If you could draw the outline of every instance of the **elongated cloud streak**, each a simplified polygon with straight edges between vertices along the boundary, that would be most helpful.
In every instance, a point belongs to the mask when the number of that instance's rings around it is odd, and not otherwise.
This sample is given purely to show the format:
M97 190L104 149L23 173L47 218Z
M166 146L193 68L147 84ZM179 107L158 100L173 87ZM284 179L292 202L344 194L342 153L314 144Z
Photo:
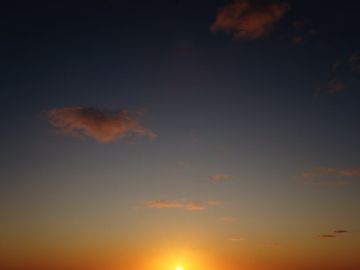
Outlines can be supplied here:
M127 136L133 135L142 136L146 136L150 139L156 139L156 134L141 125L138 121L138 116L133 116L126 110L105 110L88 107L65 107L63 108L58 108L47 111L46 114L51 124L62 133L66 135L78 137L79 136L85 136L93 138L99 142L104 143L112 142Z
M329 167L320 167L305 172L303 173L303 177L308 178L319 177L324 176L328 176L347 177L360 177L360 168L340 169Z
M217 201L216 200L217 204L214 204L215 201L202 202L200 201L186 201L166 200L150 200L145 203L145 204L148 208L163 209L172 209L170 208L177 209L181 209L191 211L198 211L205 210L207 207L212 206L219 205L220 203L219 202L221 201Z
M223 31L232 33L236 39L254 40L262 37L273 29L274 25L280 21L289 8L288 4L282 4L274 3L259 5L253 1L245 0L236 0L231 4L227 5L220 9L217 15L216 20L210 29L212 32Z

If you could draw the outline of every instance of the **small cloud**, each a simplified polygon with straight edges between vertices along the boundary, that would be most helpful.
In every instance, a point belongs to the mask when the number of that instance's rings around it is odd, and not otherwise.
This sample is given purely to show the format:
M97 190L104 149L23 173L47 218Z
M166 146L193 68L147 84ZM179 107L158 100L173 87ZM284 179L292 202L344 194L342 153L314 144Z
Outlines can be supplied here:
M157 135L150 130L142 126L138 121L138 119L141 115L132 115L126 110L106 110L88 107L66 107L62 108L58 108L47 111L45 113L51 124L62 134L76 137L85 136L93 138L99 142L104 143L112 142L125 137L133 135L140 136L146 136L150 139L155 139Z
M228 175L224 173L217 173L215 174L210 176L211 181L215 183L217 183L227 181L232 179L232 176Z
M347 233L350 231L344 230L335 230L334 233L337 234L342 234Z
M346 88L346 86L344 82L337 79L334 79L330 81L325 85L324 90L325 91L330 94L335 94L341 92L343 92Z
M358 72L360 72L360 53L358 52L353 53L350 57L349 56L348 62L351 67L353 71Z
M233 34L234 37L238 39L253 40L258 39L271 32L275 24L281 20L289 8L289 5L285 3L273 3L259 4L249 0L236 0L232 3L227 5L220 9L214 22L210 29L213 32L217 32L221 30Z
M218 205L220 204L215 204L210 202L221 202L219 201L210 201L206 202L196 201L184 201L168 200L164 200L160 199L162 200L152 200L145 202L145 204L148 208L163 209L172 209L170 208L177 209L181 209L189 211L200 211L204 210L209 207L207 206L213 206Z
M232 216L224 216L226 217L222 217L221 220L227 223L230 223L235 221L239 218Z
M337 236L333 234L322 234L324 235L319 235L319 238L327 239L331 238L335 238Z

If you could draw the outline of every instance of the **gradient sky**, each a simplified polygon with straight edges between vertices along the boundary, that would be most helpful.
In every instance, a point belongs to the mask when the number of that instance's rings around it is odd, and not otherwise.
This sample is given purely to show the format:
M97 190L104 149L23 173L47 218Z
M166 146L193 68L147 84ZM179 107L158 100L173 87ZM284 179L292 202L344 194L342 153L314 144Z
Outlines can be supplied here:
M6 270L81 270L174 270L178 264L189 270L360 270L360 124L360 62L359 1L186 0L126 1L107 0L86 2L50 1L44 2L20 1L0 6L1 131L0 174L0 268Z

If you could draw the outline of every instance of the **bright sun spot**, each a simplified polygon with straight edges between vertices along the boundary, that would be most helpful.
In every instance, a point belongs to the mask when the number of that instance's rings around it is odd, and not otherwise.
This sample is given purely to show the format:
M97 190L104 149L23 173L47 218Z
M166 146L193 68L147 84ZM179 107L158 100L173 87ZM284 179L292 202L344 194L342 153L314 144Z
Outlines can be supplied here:
M177 265L176 270L183 270L183 267L182 266L178 266Z

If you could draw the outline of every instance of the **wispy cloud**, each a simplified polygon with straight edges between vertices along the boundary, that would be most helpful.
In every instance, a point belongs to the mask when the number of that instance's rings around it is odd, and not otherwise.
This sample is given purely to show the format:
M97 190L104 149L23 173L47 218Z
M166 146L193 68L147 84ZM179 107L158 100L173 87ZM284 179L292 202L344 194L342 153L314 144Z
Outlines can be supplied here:
M229 175L224 173L217 173L215 174L214 174L210 176L210 180L215 183L217 183L231 180L232 178L233 177Z
M169 200L165 200L161 199L159 200L152 200L145 202L145 204L148 208L163 209L172 209L170 208L177 209L181 209L189 211L200 211L204 210L210 206L215 206L220 204L215 204L212 202L221 202L219 201L209 201L205 202L197 201L187 201Z
M307 183L323 185L335 185L340 186L345 185L350 183L348 179L353 178L360 177L360 168L341 169L330 167L319 167L308 171L303 172L302 176Z
M335 238L337 236L333 234L322 234L324 235L319 235L319 238L327 239L331 238Z
M230 33L232 33L235 38L239 39L254 40L262 37L273 29L274 25L282 19L289 7L289 5L285 3L271 3L259 4L254 1L246 0L235 0L234 2L221 8L217 14L216 19L210 29L212 32L223 31Z
M62 108L58 108L49 110L45 114L53 126L64 135L79 137L80 136L85 136L93 138L99 142L104 143L112 142L125 137L133 135L138 136L146 136L150 139L155 139L157 135L149 129L142 126L138 121L140 114L132 115L126 110L106 110L88 107L66 107Z

